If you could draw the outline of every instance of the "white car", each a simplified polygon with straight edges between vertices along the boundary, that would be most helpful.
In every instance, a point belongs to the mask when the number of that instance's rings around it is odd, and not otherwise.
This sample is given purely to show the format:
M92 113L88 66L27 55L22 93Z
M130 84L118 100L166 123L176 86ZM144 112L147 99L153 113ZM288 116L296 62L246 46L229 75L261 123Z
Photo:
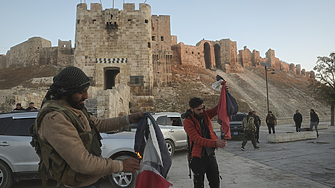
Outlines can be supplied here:
M39 158L36 153L34 148L29 144L32 139L32 135L29 133L28 129L35 121L38 112L24 112L22 113L12 113L0 114L0 188L10 188L14 180L19 181L19 180L36 179L40 178L38 171ZM132 132L122 132L116 133L101 133L102 139L102 157L122 160L130 157L136 157L134 150L134 146L135 134ZM119 173L115 173L109 176L109 178L114 187L120 188L129 187L134 187L136 182L137 173L127 173L121 172Z
M176 149L186 149L187 147L187 136L182 123L183 119L181 118L181 114L177 112L160 112L156 113L151 113L151 114L160 127L161 131L166 142L167 147L171 157L173 155ZM136 131L137 125L138 124L131 124L132 130L132 131Z

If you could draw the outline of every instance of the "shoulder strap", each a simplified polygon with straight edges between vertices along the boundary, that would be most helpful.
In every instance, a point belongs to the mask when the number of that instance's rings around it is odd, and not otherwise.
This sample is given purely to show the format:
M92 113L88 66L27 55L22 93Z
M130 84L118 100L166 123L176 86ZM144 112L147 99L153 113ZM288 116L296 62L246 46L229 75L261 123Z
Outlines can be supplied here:
M78 130L77 124L78 125L82 125L82 123L80 119L69 109L59 104L60 103L54 100L48 100L50 101L45 102L40 111L37 118L37 131L40 127L40 125L45 115L49 113L50 112L55 111L59 112L65 116L76 128ZM86 115L85 112L84 114ZM89 121L89 118L88 119Z
M189 176L191 179L191 168L192 152L194 144L194 142L193 140L191 144L190 141L190 139L188 135L187 136L187 143L188 157L187 155L188 159L189 172ZM194 127L196 130L196 124L192 117L189 117L192 121L194 123Z

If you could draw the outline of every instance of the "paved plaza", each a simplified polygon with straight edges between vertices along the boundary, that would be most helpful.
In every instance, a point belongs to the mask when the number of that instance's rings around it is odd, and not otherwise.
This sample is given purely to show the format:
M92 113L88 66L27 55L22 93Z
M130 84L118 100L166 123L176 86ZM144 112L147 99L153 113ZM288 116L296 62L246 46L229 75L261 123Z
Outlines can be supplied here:
M254 150L250 141L247 143L245 152L240 150L242 138L237 138L228 141L227 148L217 150L216 154L219 165L220 173L222 177L221 184L221 188L257 188L261 187L278 188L298 188L302 187L307 188L330 188L335 187L335 127L333 126L323 130L319 130L320 137L313 140L307 140L283 143L269 143L266 141L267 127L262 126L260 133L260 150ZM188 175L189 174L186 156L187 152L185 151L176 151L172 159L173 163L167 179L174 185L173 188L190 188L194 185ZM41 188L40 180L31 180L29 181L22 181L12 186L14 188ZM292 125L278 125L276 128L276 134L296 131ZM110 188L109 179L104 179L100 188ZM54 183L51 181L48 187L54 187ZM206 183L205 188L210 187Z

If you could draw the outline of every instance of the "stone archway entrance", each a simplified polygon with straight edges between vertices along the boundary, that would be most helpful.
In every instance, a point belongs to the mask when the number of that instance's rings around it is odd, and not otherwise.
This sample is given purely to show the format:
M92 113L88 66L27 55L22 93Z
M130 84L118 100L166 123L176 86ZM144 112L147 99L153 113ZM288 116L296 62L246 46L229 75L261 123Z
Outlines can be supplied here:
M208 42L204 43L204 56L206 69L210 69L212 64L211 61L211 59L210 46Z
M105 67L104 70L104 87L105 91L107 89L113 89L111 88L115 87L116 83L118 83L120 82L119 79L120 68L118 67Z
M216 68L221 69L222 69L221 60L221 48L219 44L215 44L214 46L214 50L215 58Z

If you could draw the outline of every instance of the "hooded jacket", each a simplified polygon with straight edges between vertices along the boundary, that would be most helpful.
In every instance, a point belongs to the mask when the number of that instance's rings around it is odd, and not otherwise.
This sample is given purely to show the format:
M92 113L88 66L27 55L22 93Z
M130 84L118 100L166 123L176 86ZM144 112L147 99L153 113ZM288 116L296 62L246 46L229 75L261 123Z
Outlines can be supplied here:
M197 157L201 158L201 154L203 146L217 148L216 146L216 142L218 139L216 135L213 130L211 119L217 115L217 106L216 106L212 108L203 112L203 119L205 124L208 128L210 135L210 139L203 138L202 136L202 132L200 124L198 120L191 114L189 110L186 113L184 117L186 118L183 122L184 127L185 131L189 137L191 143L194 142L193 148L192 151L192 157Z

